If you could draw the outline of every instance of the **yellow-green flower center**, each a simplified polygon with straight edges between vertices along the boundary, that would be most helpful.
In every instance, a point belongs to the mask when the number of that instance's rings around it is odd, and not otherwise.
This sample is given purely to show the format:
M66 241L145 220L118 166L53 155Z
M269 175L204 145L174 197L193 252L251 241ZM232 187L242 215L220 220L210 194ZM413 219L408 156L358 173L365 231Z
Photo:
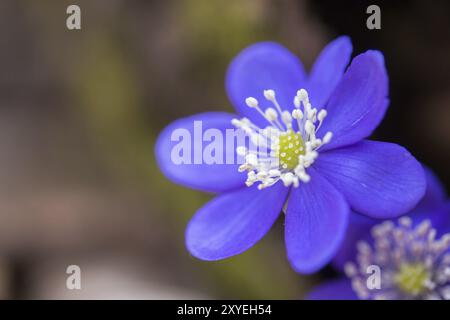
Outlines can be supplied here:
M429 273L426 268L422 263L408 264L405 263L401 265L394 277L394 280L399 289L405 293L413 296L421 294L426 289L425 284L426 280L429 279Z
M305 148L305 144L302 137L300 133L295 133L292 129L284 133L279 136L279 142L278 147L276 151L277 157L279 158L279 162L280 168L292 170L296 168L299 163L299 155L305 155L306 151Z

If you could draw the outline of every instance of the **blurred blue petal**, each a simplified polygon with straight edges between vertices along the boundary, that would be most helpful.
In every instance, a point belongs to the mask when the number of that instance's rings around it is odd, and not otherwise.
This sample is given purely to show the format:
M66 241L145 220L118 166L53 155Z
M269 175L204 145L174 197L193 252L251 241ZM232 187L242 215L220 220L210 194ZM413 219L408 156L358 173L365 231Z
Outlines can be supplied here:
M331 280L324 283L315 287L313 291L308 294L307 298L309 300L359 300L356 294L352 289L350 280L346 278Z
M358 241L366 241L370 243L372 242L370 230L374 225L383 221L378 219L373 219L351 211L349 219L349 223L347 231L343 241L342 242L340 247L332 261L333 267L340 271L343 271L345 264L355 260L357 253L357 249L356 249Z
M433 223L433 227L437 230L437 237L441 236L445 233L450 233L450 201L447 201L438 208L436 208L434 215L434 217L431 217L432 223Z
M427 184L425 195L414 209L405 214L412 219L415 226L425 219L430 219L434 228L442 233L442 229L446 230L450 222L450 207L445 200L445 192L441 183L430 169L424 167ZM370 231L373 226L382 222L384 220L370 218L351 211L348 229L344 240L338 252L333 260L333 266L338 270L342 271L346 262L354 261L356 257L357 249L356 251L357 242L362 240L371 243L373 242L371 236Z
M408 215L414 215L418 213L429 211L439 206L446 201L446 192L444 187L441 182L435 174L428 168L424 166L425 177L426 175L427 188L424 196L416 207L416 208L411 211Z

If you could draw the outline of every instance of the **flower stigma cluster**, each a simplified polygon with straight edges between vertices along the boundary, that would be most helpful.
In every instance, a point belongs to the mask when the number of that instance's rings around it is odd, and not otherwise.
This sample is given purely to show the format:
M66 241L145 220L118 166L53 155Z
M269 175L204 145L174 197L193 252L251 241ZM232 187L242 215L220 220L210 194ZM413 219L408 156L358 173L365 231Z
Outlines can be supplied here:
M374 243L373 247L363 241L358 243L357 247L358 253L356 263L351 262L346 264L345 269L346 274L351 280L353 289L361 299L387 300L426 300L431 299L450 300L450 234L443 235L440 239L436 239L436 230L432 228L430 220L425 220L413 228L412 221L409 217L401 217L397 226L390 220L372 228ZM370 290L367 285L367 278L372 275L366 273L367 268L372 265L380 266L380 288Z
M321 139L316 136L327 114L325 109L318 110L311 105L306 89L300 89L294 99L294 107L292 112L282 109L276 98L275 90L264 90L264 98L273 104L273 107L267 107L264 112L260 107L258 101L251 96L246 99L247 106L254 109L262 115L269 125L264 128L259 127L246 118L232 120L232 124L236 127L243 130L250 138L250 142L253 147L237 146L237 155L244 157L245 161L238 169L242 172L247 171L246 185L251 186L259 181L258 189L263 189L272 185L281 180L286 187L291 186L298 187L300 182L307 183L310 179L306 169L312 165L319 155L318 151L321 146L330 142L333 132L327 132Z

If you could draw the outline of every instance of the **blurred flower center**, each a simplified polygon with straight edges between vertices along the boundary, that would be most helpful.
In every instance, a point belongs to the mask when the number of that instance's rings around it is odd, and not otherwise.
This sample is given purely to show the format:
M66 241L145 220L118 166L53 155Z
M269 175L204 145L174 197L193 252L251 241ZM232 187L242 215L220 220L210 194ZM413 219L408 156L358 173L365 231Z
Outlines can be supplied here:
M318 110L311 105L307 91L301 88L293 100L294 108L282 109L276 98L275 90L264 90L264 96L266 100L272 103L273 107L267 107L264 111L260 108L258 100L252 97L246 99L247 106L254 109L268 122L268 126L262 129L246 118L238 119L233 119L233 125L243 130L250 138L250 147L238 146L237 151L238 155L245 157L245 163L238 168L242 172L247 171L246 185L250 186L259 181L258 189L262 189L273 185L280 180L286 187L291 186L298 187L300 182L308 183L311 178L305 170L312 165L318 156L318 149L323 145L329 143L332 137L332 132L327 132L321 139L316 136L327 114L325 109Z
M391 300L414 299L418 300L439 299L450 300L450 234L444 234L440 239L436 239L437 230L433 229L430 220L424 220L414 228L410 217L403 217L399 219L397 226L393 221L386 221L374 227L372 233L374 242L372 246L363 240L357 244L358 254L355 259L356 263L351 262L346 264L345 271L352 282L352 287L361 299ZM377 266L381 271L379 288L368 288L367 281L372 275L366 269L371 266Z
M424 264L420 263L411 264L405 263L400 266L398 272L394 275L394 280L397 285L404 293L412 295L417 295L424 292L427 289L425 285L426 282L429 278L429 274Z

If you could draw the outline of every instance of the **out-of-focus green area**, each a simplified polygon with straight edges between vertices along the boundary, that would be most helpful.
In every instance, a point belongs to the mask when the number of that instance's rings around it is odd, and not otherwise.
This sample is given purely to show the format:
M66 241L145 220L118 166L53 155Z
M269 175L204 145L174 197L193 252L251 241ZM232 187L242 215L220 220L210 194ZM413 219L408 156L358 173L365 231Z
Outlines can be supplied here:
M35 265L50 278L55 277L53 269L69 259L74 263L79 259L82 270L111 259L113 263L99 268L99 274L125 262L144 270L137 277L144 289L153 290L151 297L164 297L165 287L170 288L173 297L298 298L311 281L297 275L289 267L284 253L282 220L261 243L242 255L220 262L201 262L190 256L184 246L184 228L196 210L212 197L171 183L159 171L154 159L154 143L158 133L165 125L179 117L207 110L232 110L225 93L223 80L228 63L238 51L255 41L286 37L277 15L292 8L293 2L281 5L273 1L196 1L78 1L82 11L82 30L70 31L65 28L66 10L69 1L26 1L4 4L3 17L14 17L9 58L18 63L25 61L27 68L10 70L17 82L7 83L2 92L12 89L9 112L14 118L18 113L32 124L32 130L24 125L23 149L33 148L26 153L31 159L19 165L37 173L12 175L20 204L10 202L14 210L22 212L16 222L16 248L5 247L5 255L13 254L14 259L5 261L5 272L13 277L18 266L33 275ZM58 297L59 291L39 280L34 280L21 287L23 296L42 297ZM27 234L29 215L33 216L35 234ZM108 290L99 285L97 297L109 297ZM37 211L30 214L28 202L38 203ZM134 276L123 270L117 275L126 279ZM46 234L45 241L39 240L39 234ZM83 296L92 297L94 288ZM16 283L12 280L7 287L15 287ZM71 199L64 203L62 195ZM67 292L60 297L72 297Z
M23 1L3 1L0 5L0 113L0 181L0 297L63 298L300 298L320 278L301 276L292 271L285 256L282 218L259 244L243 254L220 262L202 262L190 256L184 246L184 229L191 216L212 196L172 184L160 173L154 159L154 142L161 128L177 118L200 112L214 110L233 111L224 91L224 77L228 63L240 50L257 41L272 40L281 42L300 56L308 68L324 45L336 35L354 32L355 47L365 50L379 44L393 59L387 59L390 70L395 109L377 135L387 134L407 146L414 145L425 162L439 166L449 158L428 156L427 151L438 145L444 155L450 142L430 138L416 139L415 130L427 123L448 119L448 93L445 75L440 82L440 91L433 93L434 100L426 106L441 116L429 119L420 114L410 115L399 125L396 119L405 119L405 101L412 110L420 110L419 101L430 101L430 89L414 101L402 99L415 85L403 85L403 56L395 41L397 33L369 34L363 24L355 26L360 20L345 19L344 12L333 14L323 2L284 0L181 0L158 1L76 0L82 11L82 30L68 31L65 24L67 7L72 1ZM70 264L79 264L84 275L82 292L70 292L65 289L65 268ZM328 23L330 15L344 17L334 27ZM442 137L450 136L433 125L433 134ZM414 48L415 40L408 39L409 48ZM415 79L411 73L407 80Z
M174 59L181 59L179 65L168 65L166 70L154 70L164 59L165 52L155 52L156 56L144 62L138 60L140 45L122 38L126 32L126 25L111 26L124 30L113 34L110 26L103 24L83 39L80 59L75 63L70 85L75 99L82 108L81 112L97 144L101 148L103 160L120 185L131 184L142 192L147 192L154 208L149 214L158 215L161 224L176 236L175 250L184 251L182 237L187 220L209 197L173 184L165 179L159 172L154 160L153 145L162 123L176 115L183 115L209 109L211 104L216 104L215 109L231 109L223 93L223 75L228 61L238 50L270 33L264 22L265 4L254 1L243 3L239 1L180 1L160 10L169 10L170 20L175 25L167 25L174 31L173 37L180 37L166 50L174 51ZM284 256L283 247L277 243L274 247L268 240L257 248L230 261L207 263L187 261L198 269L189 271L211 283L211 293L231 297L292 298L301 291L301 280L289 270ZM148 41L150 46L158 47L159 43L147 38L145 30L137 40ZM201 101L211 101L198 107L195 97L206 93L207 99L203 97ZM161 83L159 72L170 73L167 82ZM181 276L191 277L184 268L175 268ZM159 32L160 41L164 44L165 32L164 27ZM189 96L184 98L185 86L191 87ZM274 276L274 270L287 270ZM162 238L159 245L164 246L167 240ZM163 111L170 109L168 117ZM177 252L166 252L170 256Z

